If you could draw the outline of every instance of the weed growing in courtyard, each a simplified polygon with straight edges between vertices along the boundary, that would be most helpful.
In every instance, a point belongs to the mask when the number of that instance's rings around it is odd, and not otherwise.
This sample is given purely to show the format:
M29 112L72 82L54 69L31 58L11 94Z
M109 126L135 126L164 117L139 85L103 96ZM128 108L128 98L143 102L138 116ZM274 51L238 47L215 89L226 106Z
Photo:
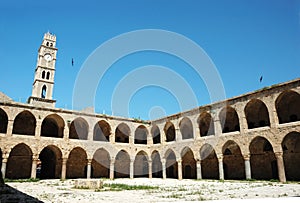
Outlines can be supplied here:
M148 190L157 189L160 187L156 186L140 185L135 185L119 184L113 183L111 184L104 184L103 187L105 189L99 189L95 190L96 192L107 191L114 191L131 190Z

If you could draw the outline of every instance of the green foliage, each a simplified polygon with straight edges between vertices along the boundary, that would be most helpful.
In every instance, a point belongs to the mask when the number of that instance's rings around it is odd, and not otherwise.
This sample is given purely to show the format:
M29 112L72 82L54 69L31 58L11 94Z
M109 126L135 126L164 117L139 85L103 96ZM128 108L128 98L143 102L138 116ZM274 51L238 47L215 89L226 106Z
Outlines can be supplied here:
M114 191L131 190L148 190L157 189L160 187L156 186L140 185L135 185L119 184L113 183L111 184L105 184L103 185L104 189L99 189L95 190L96 192L105 191Z
M41 179L34 178L36 179L32 178L28 178L30 179L4 179L4 182L16 182L20 183L25 182L37 182Z

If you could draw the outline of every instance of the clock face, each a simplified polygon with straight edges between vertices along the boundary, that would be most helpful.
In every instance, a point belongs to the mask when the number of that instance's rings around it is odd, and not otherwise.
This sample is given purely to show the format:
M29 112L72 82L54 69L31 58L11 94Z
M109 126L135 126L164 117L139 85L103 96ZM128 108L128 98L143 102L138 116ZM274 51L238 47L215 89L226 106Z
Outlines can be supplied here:
M49 54L45 54L44 57L45 60L48 61L52 60L52 56Z

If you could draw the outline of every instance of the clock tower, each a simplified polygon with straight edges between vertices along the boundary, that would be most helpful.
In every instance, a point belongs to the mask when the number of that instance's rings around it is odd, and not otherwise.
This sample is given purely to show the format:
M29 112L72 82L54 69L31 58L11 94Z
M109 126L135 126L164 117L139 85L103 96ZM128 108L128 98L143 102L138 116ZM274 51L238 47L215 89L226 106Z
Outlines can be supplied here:
M55 103L56 101L52 99L53 88L54 86L54 82L55 66L57 50L56 45L56 36L48 32L44 36L42 43L38 51L37 65L36 66L34 79L31 98L29 96L28 103L36 106L49 107L55 107Z

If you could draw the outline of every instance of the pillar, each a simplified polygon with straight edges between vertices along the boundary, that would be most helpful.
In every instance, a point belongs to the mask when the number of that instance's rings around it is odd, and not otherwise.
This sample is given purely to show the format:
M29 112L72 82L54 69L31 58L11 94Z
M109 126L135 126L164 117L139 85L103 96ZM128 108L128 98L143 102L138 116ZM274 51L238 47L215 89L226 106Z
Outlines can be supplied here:
M148 163L148 167L149 171L148 169L149 173L149 177L151 180L152 176L152 160L149 160Z
M162 161L162 173L163 179L166 179L167 175L166 177L166 162L164 158Z
M7 131L7 136L12 136L13 128L14 120L8 120Z
M67 158L62 158L62 168L61 175L61 179L64 180L66 179L66 170L67 166L66 168L67 162Z
M178 160L177 164L178 162L178 180L182 180L182 160Z
M134 160L131 159L130 162L130 179L133 179L134 177Z
M35 179L36 177L37 163L38 159L37 155L33 155L32 160L31 174L31 178Z
M6 172L6 167L8 159L5 157L6 158L2 158L2 165L1 169L2 177L4 180Z
M87 179L90 179L91 177L91 167L92 159L87 159L87 172L86 176L87 174Z
M110 164L110 179L113 180L114 178L114 169L115 159L111 159Z
M198 180L202 179L201 163L201 161L199 160L197 160L196 164L197 172L197 178Z
M224 180L224 176L223 163L223 155L219 155L218 157L219 169L219 178L220 180Z
M282 182L286 182L285 170L284 168L283 153L281 152L275 152L275 154L277 161L278 173L279 181Z
M244 155L243 158L244 156L245 171L246 179L251 179L251 170L250 159L250 155Z

